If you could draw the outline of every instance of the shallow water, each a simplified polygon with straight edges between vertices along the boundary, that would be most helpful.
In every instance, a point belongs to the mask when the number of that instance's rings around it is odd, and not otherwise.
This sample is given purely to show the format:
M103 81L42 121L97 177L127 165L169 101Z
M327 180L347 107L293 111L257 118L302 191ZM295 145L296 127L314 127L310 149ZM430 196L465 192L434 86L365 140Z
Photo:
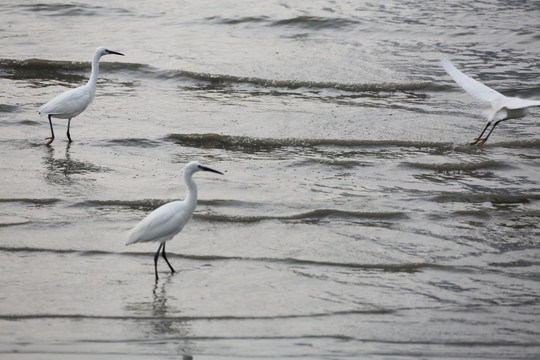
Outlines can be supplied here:
M19 1L0 4L3 49L0 58L0 288L0 356L12 359L158 358L399 359L535 359L540 351L539 171L540 146L537 108L527 117L502 123L482 149L467 145L483 129L482 106L456 86L437 61L447 55L460 69L507 95L539 98L537 29L540 7L536 2L411 2L394 0L378 2L315 1L285 2L153 2L137 1L70 3ZM152 260L157 244L124 246L124 234L156 206L183 197L182 166L194 158L226 174L196 173L200 201L191 222L166 248L177 273L171 276L164 261L159 263L160 280L155 284ZM50 147L43 144L50 131L47 121L36 110L55 95L87 81L93 49L100 44L127 55L103 57L95 102L71 123L71 145L64 136L66 120L54 120L56 139Z

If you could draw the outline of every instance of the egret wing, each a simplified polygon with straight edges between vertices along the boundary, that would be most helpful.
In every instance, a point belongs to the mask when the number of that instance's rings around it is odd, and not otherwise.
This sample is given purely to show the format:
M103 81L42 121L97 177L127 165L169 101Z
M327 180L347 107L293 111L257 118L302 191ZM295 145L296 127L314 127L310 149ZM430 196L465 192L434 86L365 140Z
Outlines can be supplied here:
M167 240L177 234L189 220L191 214L187 210L183 201L173 201L175 202L168 203L151 212L148 216L135 226L135 227L130 233L126 241L126 245L138 242L155 241Z
M532 100L517 98L513 97L515 98L507 98L507 103L505 107L509 109L519 109L536 106L540 106L540 101L536 100Z
M38 111L42 114L62 116L67 118L76 116L86 109L87 106L89 105L93 98L91 93L85 85L77 88L69 90L59 95L41 107Z
M492 104L498 100L506 97L500 93L493 89L468 76L457 69L450 61L446 59L442 59L441 62L442 66L458 85L462 87L465 91L475 98L479 100L490 102Z

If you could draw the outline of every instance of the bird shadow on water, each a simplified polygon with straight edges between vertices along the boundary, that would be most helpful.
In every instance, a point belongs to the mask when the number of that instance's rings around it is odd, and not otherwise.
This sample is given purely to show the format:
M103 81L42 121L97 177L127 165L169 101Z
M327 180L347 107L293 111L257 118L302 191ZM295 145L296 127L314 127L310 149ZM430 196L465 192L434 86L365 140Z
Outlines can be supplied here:
M167 289L171 286L173 275L171 274L159 281L151 284L151 295L146 301L134 302L129 302L124 305L124 310L131 316L138 319L137 323L143 331L145 342L149 341L157 346L161 346L165 343L176 347L176 352L182 356L182 359L193 359L192 352L193 345L190 340L191 334L191 325L186 317L182 315L182 311L174 305L175 298L167 293Z

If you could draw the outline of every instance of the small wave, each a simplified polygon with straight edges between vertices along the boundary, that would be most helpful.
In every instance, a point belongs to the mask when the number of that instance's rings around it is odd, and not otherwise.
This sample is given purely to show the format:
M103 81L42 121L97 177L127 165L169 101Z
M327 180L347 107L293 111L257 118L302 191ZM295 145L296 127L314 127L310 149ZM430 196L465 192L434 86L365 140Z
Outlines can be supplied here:
M294 214L286 216L229 216L214 214L197 214L196 217L215 222L251 223L269 220L290 221L301 221L316 222L327 219L356 220L366 221L367 220L398 220L408 216L402 212L358 212L333 209L318 209L316 210L310 211L298 214Z
M490 141L488 142L480 148L472 146L467 144L455 145L457 146L453 149L458 152L469 153L476 153L485 149L501 147L504 148L512 148L521 149L536 148L540 148L540 139L532 139L522 140L516 139L514 140L507 140L499 142L495 141Z
M61 201L60 199L50 198L37 199L35 198L5 198L1 199L0 197L0 202L9 203L7 202L23 203L27 203L38 206L47 205L51 205Z
M357 25L359 22L356 20L348 19L344 18L311 16L304 15L285 19L273 20L267 16L257 16L233 18L225 18L217 16L208 17L206 20L215 22L221 24L230 25L234 25L250 23L256 23L274 27L298 27L316 30L325 29L340 29L346 27Z
M155 141L143 138L123 138L121 139L117 139L109 140L108 143L112 145L117 145L133 147L148 148L157 147L160 145L158 141Z
M0 59L0 78L7 78L13 80L18 80L53 79L72 83L77 83L87 80L91 66L90 62L62 61L48 60L38 59L37 58L24 60ZM99 67L108 71L142 70L150 68L144 65L107 62L102 62Z
M0 220L0 228L4 227L8 227L22 225L29 224L31 221L24 218L12 216L3 216Z
M151 199L129 200L117 200L111 199L109 200L88 200L81 202L74 203L72 206L77 207L85 206L86 207L122 207L136 210L149 211L153 210L167 203L179 199ZM198 199L198 205L219 206L235 206L239 207L250 206L254 204L241 201L231 200L204 200ZM194 215L203 217L205 217L200 215Z
M175 316L158 316L154 315L150 316L138 315L98 315L76 314L57 314L47 313L25 314L6 314L0 315L0 319L9 321L24 320L47 319L63 319L82 320L87 319L94 320L98 319L135 321L142 320L146 321L149 320L153 321L162 320L184 322L188 321L192 322L201 320L206 321L234 320L239 321L245 320L249 321L256 320L283 319L306 318L313 318L354 315L360 314L365 315L373 314L380 315L389 314L394 312L394 310L381 308L361 310L356 309L336 311L299 314L300 313L288 314L262 315L258 316L250 315L245 316L237 315L215 315ZM221 336L217 337L199 336L188 336L183 339L228 339L232 338L243 339L268 339L273 337L263 336L243 336L239 337ZM338 335L302 335L301 339L310 338L338 338L344 340L350 339L349 337ZM292 336L287 338L297 338L296 336ZM279 339L285 338L280 335Z
M283 258L257 257L244 257L230 256L208 255L188 255L172 254L170 255L193 260L206 261L248 261L274 263L280 263L288 265L323 267L337 267L352 268L362 270L377 270L391 272L416 272L426 268L434 268L438 269L447 268L443 265L439 265L426 263L374 263L370 264L360 263L329 261L313 259ZM140 253L135 254L139 255Z
M291 26L314 29L316 30L328 28L329 29L340 29L346 27L357 25L359 22L355 20L340 18L319 17L315 16L299 16L295 17L276 21L272 23L272 26Z
M525 267L529 267L536 266L540 265L540 262L536 261L531 261L520 259L508 262L497 262L499 263L494 262L488 263L489 266L506 268Z
M19 125L36 126L42 126L43 123L41 122L36 121L32 120L25 119L18 122Z
M450 144L442 143L415 141L383 140L356 140L334 139L307 139L287 138L283 139L267 138L256 138L244 136L234 136L209 133L205 134L168 134L165 139L174 141L183 146L211 149L222 149L234 151L253 152L266 152L288 147L316 147L320 146L355 147L406 147L419 148L430 147L443 149L447 149Z
M276 215L237 216L233 215L195 213L194 218L201 219L212 222L243 223L252 223L269 220L288 221L320 221L326 219L357 220L366 221L387 220L385 221L407 218L407 214L403 212L360 212L335 209L317 209L315 210L282 216ZM159 207L173 200L151 199L145 199L141 200L89 200L73 204L76 207L85 206L96 207L123 207L140 210L150 211ZM244 204L238 201L218 200L199 200L199 205L220 206L229 206L234 205L241 208L245 205L252 207L253 203Z
M54 61L35 59L22 60L0 59L1 77L13 80L53 79L57 79L61 81L75 82L79 82L85 78L81 75L72 74L72 72L79 72L83 70L88 71L89 65L87 64L83 66L82 63L63 61Z
M339 167L340 169L353 168L359 166L368 166L363 162L358 160L352 159L343 158L339 159L340 158L331 157L333 158L310 158L299 161L300 164L305 164L309 166L313 164L319 164Z
M491 143L485 144L489 147L490 146L498 146L508 148L535 148L540 147L540 139L532 139L530 140L523 140L507 141L499 143Z
M97 250L87 250L65 249L39 248L40 247L18 247L0 246L0 251L9 252L18 252L41 253L46 253L69 254L76 254L85 256L100 255L119 255L115 253ZM138 255L137 253L132 255Z
M116 15L128 14L130 13L127 9L108 7L106 8L99 6L85 4L65 3L54 3L50 4L38 3L33 4L20 4L13 6L14 8L33 13L40 13L40 15L51 16L67 16L71 17L76 16L93 16L106 13L108 14L113 13Z
M22 222L5 223L0 223L0 228L9 227L14 226L25 225L30 223L30 221L20 221Z
M144 64L107 61L100 63L100 67L109 71L127 71L136 72L138 76L146 76L159 80L164 80L198 82L203 82L213 87L220 87L234 84L238 85L243 84L265 88L294 90L299 89L334 90L359 93L400 92L422 90L431 86L431 82L407 82L403 83L389 82L363 83L346 83L327 81L317 81L286 79L268 79L255 77L208 73L183 70L161 70ZM42 79L54 79L71 82L80 82L87 78L90 67L90 62L61 61L37 59L24 60L0 59L1 77L17 80Z
M409 167L427 170L431 170L441 172L458 172L463 171L467 172L488 169L493 169L507 167L499 162L492 160L487 160L474 163L419 163L405 162L404 164Z
M91 6L82 4L61 4L63 3L47 4L37 3L35 4L21 4L17 6L17 8L26 11L34 13L41 13L42 15L55 16L74 16L93 15L95 11Z
M460 210L452 212L452 216L456 216L468 218L473 218L486 219L491 217L491 215L489 211L485 210Z
M402 212L360 212L348 211L333 209L318 209L289 217L293 220L300 219L321 219L331 217L344 218L367 219L375 219L373 220L382 219L401 219L407 216Z
M267 152L286 146L290 146L299 145L295 141L294 145L292 141L286 141L274 139L260 139L242 136L231 136L209 133L205 134L173 134L167 135L166 139L174 141L184 146L197 148L210 149L214 148L246 152Z
M227 25L235 25L247 23L262 23L267 22L269 21L269 17L265 16L252 16L236 18L225 18L217 16L213 16L205 19L205 20Z
M325 82L294 80L284 80L268 79L253 77L248 77L229 75L194 72L183 70L178 70L174 71L164 71L158 72L160 77L171 79L175 78L180 79L188 79L206 82L214 86L219 86L227 84L246 84L269 88L283 88L293 90L301 88L314 89L321 89L338 90L348 92L386 92L409 91L421 90L429 87L432 83L426 82L394 83L390 82L351 84L329 81Z
M540 200L540 194L521 194L517 195L503 194L469 194L453 193L451 194L443 194L432 197L433 201L441 203L454 202L477 203L490 202L496 204L526 204L532 201Z
M4 104L0 104L0 112L5 113L11 113L20 112L21 110L19 106L13 105Z
M150 211L159 207L172 200L145 199L141 200L88 200L81 203L74 204L74 206L88 206L111 207L123 207L140 210Z

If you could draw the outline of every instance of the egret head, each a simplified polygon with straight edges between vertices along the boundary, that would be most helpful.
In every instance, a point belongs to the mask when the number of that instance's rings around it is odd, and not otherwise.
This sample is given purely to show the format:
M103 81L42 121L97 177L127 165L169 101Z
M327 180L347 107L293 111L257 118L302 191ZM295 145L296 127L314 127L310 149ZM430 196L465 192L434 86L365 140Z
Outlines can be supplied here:
M124 54L114 51L108 49L102 46L100 46L95 50L95 54L99 56L100 57L104 55L112 54L124 56Z
M197 161L191 161L185 166L184 170L186 174L192 174L199 171L208 171L223 175L223 173L219 171L210 168L203 165Z

